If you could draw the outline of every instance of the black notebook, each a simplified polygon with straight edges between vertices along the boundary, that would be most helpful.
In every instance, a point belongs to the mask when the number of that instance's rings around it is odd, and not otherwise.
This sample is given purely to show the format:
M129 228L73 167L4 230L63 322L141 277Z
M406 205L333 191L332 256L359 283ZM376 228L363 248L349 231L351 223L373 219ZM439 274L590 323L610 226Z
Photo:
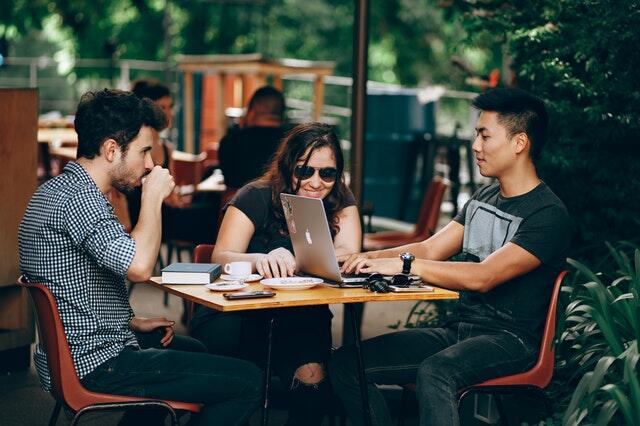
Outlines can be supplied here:
M162 269L162 284L206 284L211 283L219 277L221 272L221 268L219 264L209 263L173 263Z

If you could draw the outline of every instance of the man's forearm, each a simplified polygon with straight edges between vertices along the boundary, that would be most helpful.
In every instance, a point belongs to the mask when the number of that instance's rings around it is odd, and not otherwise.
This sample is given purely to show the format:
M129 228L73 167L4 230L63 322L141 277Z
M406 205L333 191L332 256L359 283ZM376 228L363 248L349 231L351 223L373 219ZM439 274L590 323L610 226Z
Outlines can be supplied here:
M389 258L398 257L400 253L407 252L413 253L416 257L423 258L428 258L428 250L425 250L424 246L421 241L417 243L406 244L402 246L376 251L370 252L369 257L373 259L380 258Z
M135 228L132 230L131 235L136 244L136 252L128 273L130 279L148 279L156 262L161 242L161 202L153 199L147 200L143 199L139 219Z

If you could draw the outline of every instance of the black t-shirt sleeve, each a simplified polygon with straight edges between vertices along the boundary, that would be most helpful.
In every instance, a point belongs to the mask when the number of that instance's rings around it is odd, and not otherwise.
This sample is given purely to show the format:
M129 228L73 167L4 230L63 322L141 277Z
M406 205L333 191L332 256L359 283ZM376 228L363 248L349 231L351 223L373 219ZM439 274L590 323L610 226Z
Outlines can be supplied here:
M267 221L268 215L271 210L271 191L269 187L255 182L246 185L239 190L228 204L237 208L245 214L253 223L256 230L261 229Z
M563 207L556 205L551 205L532 214L522 223L511 240L511 242L520 246L538 258L542 263L547 264L562 259L570 243L572 232L572 224L567 212Z

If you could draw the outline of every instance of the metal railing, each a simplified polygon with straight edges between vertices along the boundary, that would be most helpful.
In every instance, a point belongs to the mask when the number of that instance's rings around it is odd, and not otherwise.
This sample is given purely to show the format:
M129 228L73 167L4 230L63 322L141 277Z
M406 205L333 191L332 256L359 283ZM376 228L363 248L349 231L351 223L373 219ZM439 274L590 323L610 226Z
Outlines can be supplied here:
M73 113L80 97L85 91L104 87L129 88L131 81L138 77L145 76L155 77L169 84L174 93L178 93L179 85L179 71L165 62L128 59L111 60L107 59L76 59L72 61L64 61L45 56L39 57L7 57L4 66L0 67L0 87L23 87L38 88L40 92L39 106L41 114L55 109L64 115ZM457 131L461 135L471 134L475 116L470 108L470 102L476 93L441 89L436 99L436 129L443 134L452 134ZM322 110L323 120L336 124L340 127L346 140L345 149L349 147L349 122L351 115L351 92L352 81L351 77L335 76L328 76L324 78L325 88L325 103ZM296 75L283 76L285 86L285 93L290 94L286 99L290 117L294 121L302 121L310 118L312 109L313 81L312 76ZM398 85L369 81L368 88L373 90L395 92L409 90ZM180 109L180 101L176 99L176 109Z

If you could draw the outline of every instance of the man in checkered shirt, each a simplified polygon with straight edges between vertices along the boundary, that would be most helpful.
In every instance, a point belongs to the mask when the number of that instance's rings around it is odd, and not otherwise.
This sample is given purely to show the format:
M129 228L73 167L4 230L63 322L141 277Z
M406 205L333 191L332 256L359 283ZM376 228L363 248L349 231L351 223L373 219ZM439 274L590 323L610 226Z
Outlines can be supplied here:
M262 373L250 362L203 353L203 345L193 339L173 335L173 322L163 318L144 318L135 316L128 302L125 280L144 281L150 278L159 251L161 232L161 205L164 198L170 195L175 185L169 171L153 164L150 154L155 129L162 128L165 116L150 100L137 98L133 93L106 89L98 92L88 92L82 97L76 113L75 128L78 135L78 159L65 167L62 174L42 185L32 197L19 229L20 267L27 281L44 283L54 294L79 379L87 389L99 392L203 403L204 409L191 419L193 424L244 424L260 403ZM139 220L130 235L126 233L104 195L113 188L125 192L142 185L142 202ZM50 390L50 379L45 352L38 344L34 358L44 389Z

